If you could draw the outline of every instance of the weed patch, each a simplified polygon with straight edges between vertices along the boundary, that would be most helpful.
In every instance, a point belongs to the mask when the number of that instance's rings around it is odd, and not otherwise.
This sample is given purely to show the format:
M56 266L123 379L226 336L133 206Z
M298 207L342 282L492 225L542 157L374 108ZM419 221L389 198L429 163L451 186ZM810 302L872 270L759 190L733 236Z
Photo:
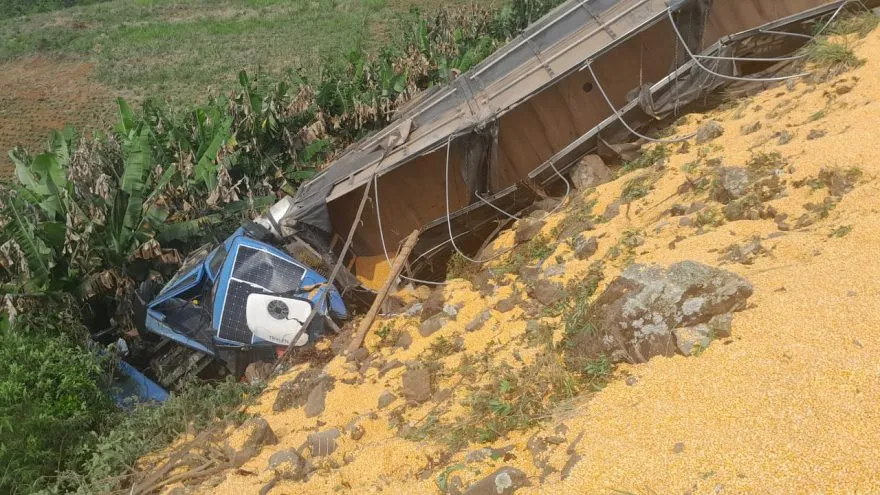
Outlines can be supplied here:
M659 144L652 147L643 153L635 160L625 163L621 169L619 175L620 176L627 174L633 171L650 167L662 162L671 155L671 150L666 144Z

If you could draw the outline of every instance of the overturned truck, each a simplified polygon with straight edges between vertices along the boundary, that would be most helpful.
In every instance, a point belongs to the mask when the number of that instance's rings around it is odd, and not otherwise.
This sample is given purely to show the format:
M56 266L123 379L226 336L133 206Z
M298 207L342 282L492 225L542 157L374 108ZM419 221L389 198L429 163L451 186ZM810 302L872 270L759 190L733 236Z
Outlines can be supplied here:
M364 301L364 287L376 289L386 278L391 259L404 238L416 228L422 232L406 267L407 278L437 280L445 273L446 262L455 250L472 257L503 227L537 199L565 194L571 187L565 173L587 153L611 154L632 141L650 139L639 131L707 101L720 87L774 84L800 75L791 72L800 55L792 55L847 8L875 7L880 0L863 2L800 0L569 0L450 85L431 88L400 109L392 125L352 146L320 174L300 188L295 196L283 198L253 224L259 228L240 231L223 246L227 275L235 278L235 263L248 248L274 254L302 270L284 270L295 288L284 293L253 279L239 289L211 292L212 308L201 323L200 337L169 322L174 309L161 294L147 309L165 320L152 322L145 329L212 358L235 351L287 343L298 334L303 315L314 310L337 320L348 315L340 299ZM307 296L315 286L334 291L335 306L315 308L316 298ZM325 287L325 276L338 260L343 268L334 288ZM213 257L202 259L204 280L214 283ZM241 370L241 360L226 356L222 360ZM225 320L233 304L238 310L235 322ZM273 337L266 332L267 325L279 333Z
M353 146L322 173L273 208L271 222L279 235L305 231L322 239L324 252L336 253L353 222L360 221L347 262L352 272L369 286L381 283L390 258L404 237L414 229L423 230L409 264L410 276L431 279L444 273L446 260L455 249L472 257L492 234L537 198L562 194L568 186L565 172L586 153L609 152L639 136L637 129L676 114L728 84L768 84L797 75L766 75L799 58L790 54L807 43L818 30L851 3L803 0L572 0L558 7L500 50L447 86L431 88L401 110L392 125ZM362 218L354 218L363 194L371 196Z

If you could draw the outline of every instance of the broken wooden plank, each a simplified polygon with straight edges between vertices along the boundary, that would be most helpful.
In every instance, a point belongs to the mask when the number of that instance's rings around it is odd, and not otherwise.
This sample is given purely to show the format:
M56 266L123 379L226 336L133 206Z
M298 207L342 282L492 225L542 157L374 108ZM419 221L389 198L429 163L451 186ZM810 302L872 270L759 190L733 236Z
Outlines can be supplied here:
M414 230L406 239L403 246L395 259L387 278L366 316L363 320L348 347L347 352L351 353L357 350L361 345L366 335L369 331L379 311L381 306L404 267L411 252L415 246L420 232L419 230Z

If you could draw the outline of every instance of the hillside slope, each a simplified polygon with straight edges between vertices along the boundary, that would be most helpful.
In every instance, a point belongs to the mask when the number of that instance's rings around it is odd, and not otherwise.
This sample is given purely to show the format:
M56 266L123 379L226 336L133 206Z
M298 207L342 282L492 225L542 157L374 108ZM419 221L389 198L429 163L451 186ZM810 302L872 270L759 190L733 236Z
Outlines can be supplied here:
M495 275L471 274L432 292L426 288L401 291L402 314L377 321L360 356L333 356L328 346L317 352L330 360L322 370L302 363L275 379L248 412L263 418L216 437L228 452L239 450L259 427L269 426L276 436L236 469L226 470L196 484L169 483L163 488L188 493L513 493L640 493L875 493L880 487L880 268L880 139L880 31L850 42L865 64L842 74L776 87L703 115L693 113L677 122L673 132L680 135L718 125L724 133L702 144L674 145L648 153L654 162L593 189L575 191L559 212L533 214L540 232L516 251L488 264ZM738 274L752 283L754 292L744 310L734 314L731 336L698 343L687 356L656 357L642 364L620 364L577 353L575 320L598 282L598 295L631 264L668 266L687 259ZM498 251L526 237L522 225L503 233L491 248ZM536 293L540 287L567 287L565 297ZM749 176L746 186L735 182L738 172ZM595 238L597 251L585 246L585 238ZM165 479L185 472L183 464Z

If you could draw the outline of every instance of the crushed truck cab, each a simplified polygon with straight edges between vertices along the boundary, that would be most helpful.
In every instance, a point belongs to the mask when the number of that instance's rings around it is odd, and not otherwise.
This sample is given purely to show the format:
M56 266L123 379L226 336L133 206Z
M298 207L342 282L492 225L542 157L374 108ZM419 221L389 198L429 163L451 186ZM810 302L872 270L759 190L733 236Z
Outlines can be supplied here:
M233 374L240 375L247 363L274 354L277 347L290 345L301 346L313 341L322 333L328 318L345 321L349 315L340 293L320 274L280 249L259 240L247 228L241 228L217 247L205 246L190 255L177 273L154 297L148 296L140 330L149 338L174 342L196 352L179 356L191 373L196 362L203 362L202 370L210 362L219 358ZM321 304L317 315L307 329L302 327L316 304ZM155 363L154 371L161 376L162 363Z

